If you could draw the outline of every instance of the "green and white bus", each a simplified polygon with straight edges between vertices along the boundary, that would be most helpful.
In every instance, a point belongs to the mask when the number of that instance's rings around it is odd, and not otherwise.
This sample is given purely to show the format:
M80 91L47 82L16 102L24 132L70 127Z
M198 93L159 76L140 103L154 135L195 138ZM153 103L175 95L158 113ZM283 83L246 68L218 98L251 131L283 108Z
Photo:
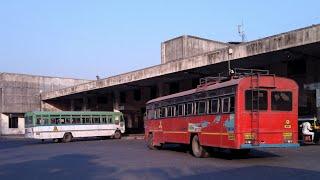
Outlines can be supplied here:
M117 139L121 139L121 134L125 132L125 125L123 115L121 112L107 112L85 111L66 111L56 112L38 111L33 112L27 112L25 115L25 138L41 139L43 141L46 139L53 139L54 141L65 142L70 142L73 138L106 136L107 137L113 137Z

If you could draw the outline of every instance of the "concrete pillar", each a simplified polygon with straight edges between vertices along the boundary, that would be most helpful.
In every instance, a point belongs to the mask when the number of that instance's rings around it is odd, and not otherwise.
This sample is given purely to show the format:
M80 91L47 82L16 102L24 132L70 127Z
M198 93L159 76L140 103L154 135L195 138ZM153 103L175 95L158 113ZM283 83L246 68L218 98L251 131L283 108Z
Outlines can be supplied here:
M120 92L116 90L113 92L113 111L115 112L119 112L120 110Z
M3 101L4 103L3 98L4 98L3 93L3 88L0 88L0 135L2 135L2 121L3 121L2 117L3 113L2 115L3 111L3 103L4 105Z
M7 134L8 128L8 122L9 124L8 120L9 122L8 117L8 116L4 114L0 114L1 122L0 121L1 125L1 134L3 135Z
M2 135L2 122L3 124L2 120L3 121L2 117L3 113L2 115L3 109L3 88L0 88L0 135Z
M2 134L2 113L0 113L0 137Z
M161 64L162 64L166 63L166 55L165 51L166 51L165 43L161 43Z
M316 101L317 115L317 120L320 121L320 89L316 89Z
M87 111L87 109L88 105L87 107L88 101L88 97L87 96L83 96L83 100L82 109L83 111Z
M70 110L73 111L74 111L75 107L74 106L74 99L71 99L70 102Z
M18 118L18 128L19 134L25 134L25 118Z
M166 94L166 84L161 82L160 81L157 85L158 91L158 97L165 96Z

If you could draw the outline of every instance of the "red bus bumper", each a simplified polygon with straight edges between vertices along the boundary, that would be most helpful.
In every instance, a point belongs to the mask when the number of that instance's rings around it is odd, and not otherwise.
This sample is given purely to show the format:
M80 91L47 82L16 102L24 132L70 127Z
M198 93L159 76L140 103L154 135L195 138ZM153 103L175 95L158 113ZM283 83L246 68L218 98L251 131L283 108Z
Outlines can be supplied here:
M245 149L260 148L296 148L300 146L299 144L295 143L287 143L285 144L261 144L257 145L247 144L242 144L240 145L240 149Z

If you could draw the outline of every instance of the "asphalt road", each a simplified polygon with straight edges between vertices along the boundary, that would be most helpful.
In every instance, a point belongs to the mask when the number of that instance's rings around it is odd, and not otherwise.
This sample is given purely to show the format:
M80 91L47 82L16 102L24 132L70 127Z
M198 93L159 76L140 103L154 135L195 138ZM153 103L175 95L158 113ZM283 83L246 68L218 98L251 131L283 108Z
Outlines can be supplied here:
M242 157L231 156L228 152L224 152L216 153L213 157L201 159L195 158L188 153L185 149L170 145L163 150L149 150L146 148L143 140L101 140L97 139L81 140L69 143L61 143L43 142L18 138L0 138L0 180L13 179L64 179L140 179L239 179L315 179L320 180L320 145L307 146L291 149L265 149L252 151L248 156Z

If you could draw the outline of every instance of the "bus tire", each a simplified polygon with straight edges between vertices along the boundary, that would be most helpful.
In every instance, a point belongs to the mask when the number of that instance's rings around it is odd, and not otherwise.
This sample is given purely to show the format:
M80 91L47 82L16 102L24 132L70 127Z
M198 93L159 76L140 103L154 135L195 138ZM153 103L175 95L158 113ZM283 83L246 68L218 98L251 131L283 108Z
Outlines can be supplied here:
M113 137L115 138L113 139L121 139L121 132L118 130L116 130Z
M56 143L60 143L61 141L61 139L60 138L57 138L53 139L53 142Z
M71 133L65 133L62 140L64 143L67 143L71 141L72 139L73 138Z
M201 145L200 144L198 135L194 135L192 139L191 145L192 149L192 153L195 157L200 158L204 158L209 156L209 154L205 148L206 147L204 147Z
M153 133L149 134L147 141L147 147L152 150L157 150L161 149L161 146L158 146L154 145L154 143L153 134L151 134Z

